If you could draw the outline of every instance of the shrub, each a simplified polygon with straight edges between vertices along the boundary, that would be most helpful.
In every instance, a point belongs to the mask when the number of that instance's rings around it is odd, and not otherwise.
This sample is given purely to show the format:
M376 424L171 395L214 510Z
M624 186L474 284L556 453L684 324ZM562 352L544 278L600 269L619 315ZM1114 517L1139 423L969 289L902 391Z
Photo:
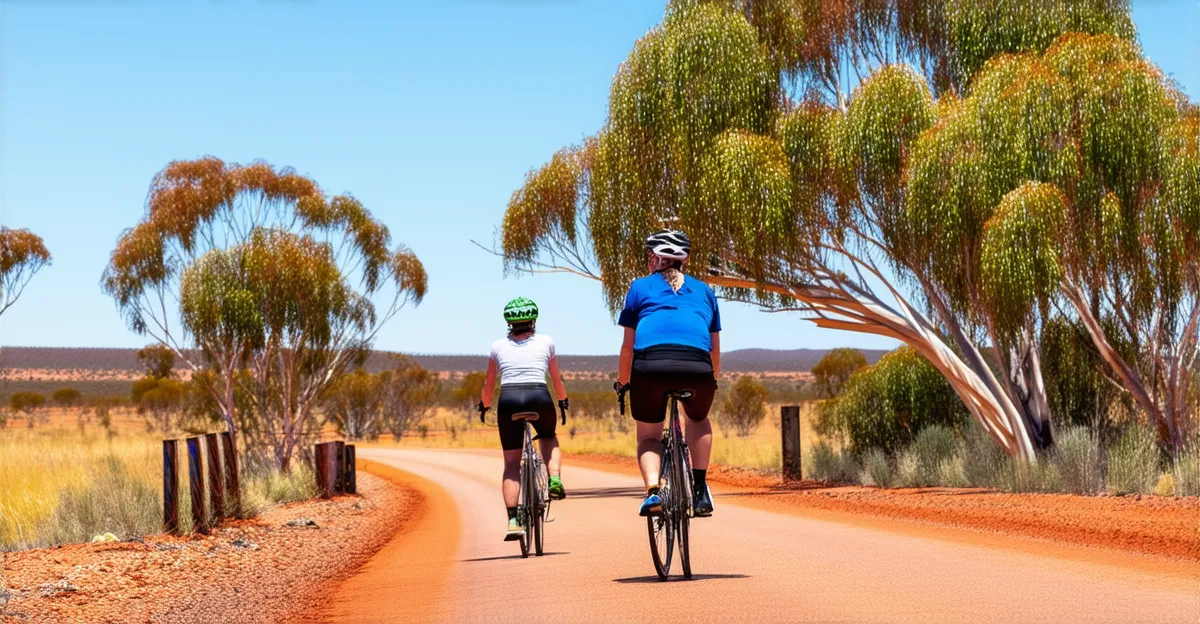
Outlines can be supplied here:
M864 485L873 485L884 488L889 487L893 480L893 468L889 456L883 451L879 449L873 449L865 454L862 459L862 468L860 480Z
M840 394L852 375L868 366L867 360L860 350L850 348L838 348L827 352L811 371L814 377L815 386L820 395L826 398L831 398Z
M1033 460L1027 460L1019 458L1005 458L999 465L996 475L995 488L1015 493L1045 493L1062 491L1062 480L1054 464L1041 458Z
M853 458L847 453L833 450L829 445L822 441L812 447L810 463L811 467L810 474L814 479L831 482L852 482L858 471Z
M971 420L964 429L962 448L964 476L968 486L994 488L1003 480L1000 476L1009 459L1003 450L990 434L977 421Z
M1077 494L1096 494L1103 490L1104 484L1102 465L1102 452L1098 436L1091 430L1083 426L1071 426L1060 431L1052 457L1062 481L1063 487L1066 492Z
M959 444L952 430L941 426L933 425L921 430L914 441L901 453L901 483L907 487L918 487L944 484L943 475L943 465L954 460L959 450ZM947 468L955 474L953 480L959 484L966 484L965 468L960 461L958 466Z
M874 366L861 370L851 378L841 396L824 402L819 408L818 423L825 435L836 433L847 438L850 450L856 454L862 454L873 448L894 452L914 440L925 427L936 425L958 429L966 420L969 414L944 377L912 348L904 347L886 355Z
M57 390L52 393L52 400L57 404L63 407L72 407L80 402L81 395L80 391L74 388L66 387Z
M294 462L289 470L283 471L276 466L265 461L256 461L243 468L242 501L242 513L252 516L258 514L269 505L311 499L318 495L314 472L306 462Z
M1173 474L1170 472L1166 472L1161 474L1156 484L1153 489L1153 493L1158 496L1172 496L1175 492L1175 486Z
M1150 492L1159 476L1158 463L1158 454L1153 433L1146 427L1134 424L1125 428L1113 446L1109 449L1107 467L1107 482L1109 490L1115 494L1142 494Z
M51 522L51 539L56 543L85 542L95 535L110 532L122 537L154 533L160 531L162 502L159 492L147 483L131 477L115 457L110 457L101 469L95 472L91 481L82 487L62 491Z
M1173 468L1174 492L1176 496L1200 496L1200 445L1194 444L1189 448L1178 454Z
M743 375L735 381L731 390L725 393L721 411L720 419L725 426L732 426L739 437L748 437L764 418L766 414L766 402L768 398L768 391L766 387L757 377L750 375Z

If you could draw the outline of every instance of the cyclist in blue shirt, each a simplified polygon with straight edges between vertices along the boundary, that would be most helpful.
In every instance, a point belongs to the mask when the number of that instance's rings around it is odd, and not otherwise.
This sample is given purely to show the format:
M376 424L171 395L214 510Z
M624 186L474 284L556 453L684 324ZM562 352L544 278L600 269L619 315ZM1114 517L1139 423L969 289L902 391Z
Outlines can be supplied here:
M693 468L695 517L706 517L712 514L714 505L705 479L712 447L712 427L707 417L713 401L719 372L721 322L716 296L708 285L682 272L690 251L690 239L681 231L663 230L652 234L646 241L649 276L632 281L618 323L625 328L616 389L620 392L628 391L632 416L636 420L639 464L648 491L639 511L644 516L659 512L662 504L658 489L662 451L661 437L669 391L684 389L692 390L692 396L682 402L686 415L685 434Z

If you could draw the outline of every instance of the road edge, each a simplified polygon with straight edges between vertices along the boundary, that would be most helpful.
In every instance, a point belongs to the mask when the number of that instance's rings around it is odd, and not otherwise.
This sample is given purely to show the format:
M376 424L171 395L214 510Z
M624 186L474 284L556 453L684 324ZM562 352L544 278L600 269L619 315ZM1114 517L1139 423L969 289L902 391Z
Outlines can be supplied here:
M436 621L443 610L442 597L458 547L461 525L458 509L448 492L433 482L393 466L373 460L357 458L355 467L414 493L417 500L415 513L385 545L352 575L342 581L331 591L329 599L312 620L322 622L359 622L367 620L395 619L398 612L404 612L404 620L418 622ZM405 588L401 594L394 591L399 587Z

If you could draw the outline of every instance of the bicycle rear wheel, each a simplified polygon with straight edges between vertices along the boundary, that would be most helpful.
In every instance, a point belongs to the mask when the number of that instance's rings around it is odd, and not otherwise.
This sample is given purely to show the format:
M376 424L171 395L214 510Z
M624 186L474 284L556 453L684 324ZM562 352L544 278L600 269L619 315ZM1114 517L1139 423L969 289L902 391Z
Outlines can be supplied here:
M670 513L672 496L672 477L670 469L663 471L663 477L660 482L660 495L663 499L662 512L658 514L647 517L647 522L651 553L656 572L661 580L666 580L669 574L675 542L676 522ZM669 467L672 455L669 441L664 447L664 465Z

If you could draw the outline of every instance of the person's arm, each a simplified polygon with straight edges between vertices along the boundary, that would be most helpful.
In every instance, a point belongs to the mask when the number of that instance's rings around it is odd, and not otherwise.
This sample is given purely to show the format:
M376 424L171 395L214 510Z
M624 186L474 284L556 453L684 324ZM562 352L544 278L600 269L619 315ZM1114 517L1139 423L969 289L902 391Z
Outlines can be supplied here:
M489 359L488 367L480 401L480 404L485 408L490 408L498 372L497 364L495 359Z
M622 385L628 384L630 379L634 353L634 343L636 334L636 330L625 326L623 342L620 351L618 378L617 381Z
M715 379L719 379L720 365L720 336L719 332L714 332L710 334L711 340L711 349L710 353L711 357L713 370Z
M551 355L548 368L555 391L556 395L560 401L564 400L568 398L566 389L559 368L556 355Z

